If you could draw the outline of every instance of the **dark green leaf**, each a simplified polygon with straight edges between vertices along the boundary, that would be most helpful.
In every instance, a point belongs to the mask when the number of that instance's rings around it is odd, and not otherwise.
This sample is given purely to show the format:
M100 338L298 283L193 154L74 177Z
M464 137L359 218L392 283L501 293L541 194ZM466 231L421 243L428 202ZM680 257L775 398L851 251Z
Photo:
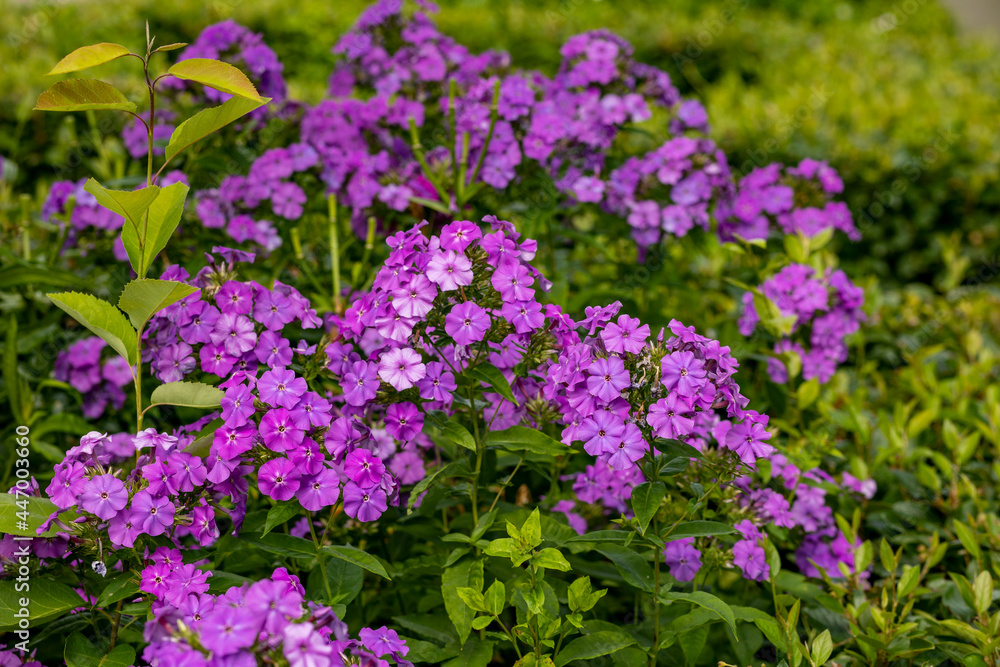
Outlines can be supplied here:
M730 627L735 635L736 631L735 616L732 609L727 604L717 597L704 591L695 591L693 592L669 592L665 593L661 596L664 600L671 601L682 601L697 605L715 613L718 617L726 622Z
M554 661L555 667L561 667L575 660L589 660L611 654L636 642L630 635L623 632L603 631L597 631L574 640L566 645L557 655Z
M736 531L733 527L725 523L713 521L688 521L680 524L675 528L664 534L663 539L669 541L691 537L712 536L730 534Z
M275 504L268 512L264 528L261 535L264 536L271 532L274 528L297 516L304 516L307 514L296 499Z
M651 593L653 589L653 574L651 566L647 560L635 552L627 548L611 544L607 544L596 548L596 550L612 561L626 582L635 587Z
M505 399L517 406L517 402L514 397L509 383L503 373L496 367L488 363L481 363L466 371L469 376L490 385L496 393L500 394Z
M644 535L650 522L657 512L666 492L665 485L660 481L642 483L633 489L631 496L631 502L634 514L639 523L640 530Z
M351 563L388 580L391 580L382 563L375 557L362 550L352 546L344 545L337 546L325 546L321 548L322 552Z
M558 456L571 453L572 449L538 430L521 426L515 426L505 430L488 432L486 444L500 447L512 451L526 451L551 456Z
M34 577L30 582L30 591L19 592L15 590L16 583L12 580L0 581L0 632L14 630L18 625L14 615L20 612L21 607L20 602L21 598L28 598L29 620L33 628L77 607L86 606L86 602L68 585L41 577Z
M476 614L458 595L457 589L461 587L468 587L480 592L483 587L483 561L476 559L468 559L444 570L442 577L441 591L448 615L457 630L460 645L465 643L471 631L472 621Z

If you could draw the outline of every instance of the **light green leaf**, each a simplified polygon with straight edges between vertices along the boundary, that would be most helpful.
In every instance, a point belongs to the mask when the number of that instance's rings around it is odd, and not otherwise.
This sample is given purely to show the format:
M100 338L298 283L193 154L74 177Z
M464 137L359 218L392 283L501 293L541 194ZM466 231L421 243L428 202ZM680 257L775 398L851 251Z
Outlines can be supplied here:
M731 526L725 523L714 521L691 521L682 523L667 534L663 535L665 540L670 541L691 537L696 537L722 535L734 533L735 529Z
M589 660L614 653L635 643L634 639L627 633L603 630L594 632L574 640L568 644L559 652L554 661L555 667L561 667L575 660Z
M493 365L488 363L481 363L466 371L469 376L490 385L496 393L500 394L505 399L517 406L517 402L514 397L509 383L501 371Z
M113 43L100 43L79 48L67 55L49 71L47 75L56 75L79 71L109 62L129 54L129 49L121 45Z
M506 591L504 583L500 580L496 579L486 592L484 599L486 606L488 612L494 616L498 616L502 612L506 605Z
M189 190L186 184L179 182L160 189L160 194L149 207L145 238L143 245L143 271L138 275L143 278L158 254L164 249L179 224ZM125 232L123 228L123 243Z
M562 554L557 549L549 547L541 550L532 558L532 562L539 567L564 571L570 571L572 567Z
M188 46L188 43L172 43L170 44L164 45L155 49L152 53L159 53L172 51L180 49Z
M161 385L153 390L151 397L150 405L173 405L177 406L210 409L219 407L222 399L225 395L223 391L213 386L201 383L179 381Z
M56 505L46 498L41 498L2 493L0 497L0 533L22 536L34 537L38 536L37 529L55 512L59 509ZM51 528L40 536L51 537L57 532L57 528Z
M174 131L167 146L165 155L167 162L193 144L270 101L270 98L262 98L262 102L239 97L234 97L217 107L206 109L196 114L179 125Z
M111 85L99 80L87 79L70 79L56 83L38 97L34 110L66 112L89 110L111 110L135 112L137 105L128 101L122 93Z
M382 563L375 557L362 550L352 546L346 545L338 546L324 546L321 550L323 553L328 554L345 561L351 563L388 580L391 580Z
M483 586L483 561L476 559L468 559L444 570L442 577L442 583L441 590L447 612L458 634L459 644L465 644L471 632L472 624L475 613L458 595L457 588L466 587L476 590L481 590Z
M469 607L475 611L480 611L484 612L488 611L486 605L483 593L471 587L458 587L455 592L463 602Z
M118 307L129 315L132 325L140 331L154 314L184 298L199 291L200 289L180 282L155 279L137 278L126 285L119 299Z
M95 197L101 206L125 218L128 224L123 225L122 234L122 241L132 267L140 277L145 276L142 270L145 235L141 230L145 229L144 215L160 194L160 187L153 186L131 191L110 190L103 187L92 177L84 184L84 189Z
M52 302L105 341L133 367L137 362L137 335L122 312L111 304L93 296L74 292L68 292L47 295Z
M181 79L193 81L215 89L219 91L258 102L264 103L253 84L241 70L229 64L215 60L202 58L193 58L180 61L168 69L169 74Z
M41 577L33 577L30 582L30 591L16 591L16 581L10 579L0 582L0 632L6 632L15 629L18 625L14 614L21 612L20 598L29 599L28 609L30 625L34 628L77 607L86 606L86 602L68 585Z
M306 513L297 500L288 500L290 501L279 502L270 508L267 515L264 528L261 535L265 536L269 533L276 527L284 523L292 518L301 515L305 517Z
M664 600L671 601L682 601L697 605L715 613L716 615L727 623L735 635L736 631L735 616L731 608L719 598L704 591L695 591L693 592L669 592L665 593L661 596Z
M825 629L811 642L810 649L810 653L812 658L812 662L817 665L825 665L833 651L833 643L829 629Z
M643 483L633 489L631 496L631 502L634 514L639 523L640 533L645 534L650 522L658 510L666 492L665 485L659 481Z
M540 431L522 426L516 426L500 431L492 431L487 434L487 444L513 451L526 451L543 455L558 456L572 453L570 448Z

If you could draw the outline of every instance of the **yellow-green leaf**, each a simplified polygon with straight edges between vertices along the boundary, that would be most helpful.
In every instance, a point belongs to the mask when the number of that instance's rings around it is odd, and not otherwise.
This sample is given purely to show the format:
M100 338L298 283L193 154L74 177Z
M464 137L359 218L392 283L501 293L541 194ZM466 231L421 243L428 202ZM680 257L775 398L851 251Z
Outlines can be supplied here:
M52 302L105 341L131 365L137 364L137 337L136 330L132 328L124 314L113 305L94 296L72 292L47 295Z
M135 112L136 108L135 104L128 101L122 93L111 85L99 80L87 79L71 79L56 83L38 97L34 110L65 112L87 110L113 110Z
M181 152L203 138L234 121L269 102L271 98L248 99L241 97L233 97L220 106L203 110L185 121L175 129L166 148L165 158L168 162Z
M78 71L106 63L127 55L130 53L129 49L121 45L113 43L101 43L77 49L66 56L49 71L48 75L63 74Z
M118 305L128 315L133 326L138 330L145 326L152 315L186 297L200 290L182 282L140 278L132 281L126 285L120 297Z
M241 70L229 64L215 60L202 58L194 58L181 61L169 68L168 73L178 78L193 81L226 93L263 103L264 101L258 93L253 84Z

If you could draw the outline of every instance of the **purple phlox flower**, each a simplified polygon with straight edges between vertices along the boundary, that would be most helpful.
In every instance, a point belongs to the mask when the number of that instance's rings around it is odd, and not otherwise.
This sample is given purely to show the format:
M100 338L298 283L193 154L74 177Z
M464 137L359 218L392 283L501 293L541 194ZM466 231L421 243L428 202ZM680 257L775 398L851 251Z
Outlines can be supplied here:
M419 354L410 348L394 348L381 356L378 368L378 375L398 391L402 391L414 385L414 383L424 377L426 373L426 367Z
M349 481L343 488L343 504L346 515L364 522L376 521L388 508L386 492L378 486L367 489L363 488L353 481Z
M616 398L620 397L622 391L629 387L631 381L629 372L625 370L623 361L619 357L614 356L603 359L596 359L587 370L589 376L587 380L587 389L600 400L606 403L610 402Z
M125 507L128 502L128 493L122 481L109 474L103 474L93 478L88 482L80 495L80 506L85 510L94 514L103 520L109 520Z
M146 488L136 493L131 505L132 520L140 527L141 531L152 536L162 535L174 521L175 507L171 501L164 497L156 497Z
M264 373L257 382L258 395L263 402L276 406L289 409L294 408L300 398L308 389L305 379L297 377L293 371L282 368L275 368Z
M350 479L363 488L369 488L378 484L385 471L384 463L368 450L360 448L348 453L344 466L344 472Z
M286 458L276 458L263 464L258 473L258 485L262 493L278 501L286 501L291 499L300 487L300 475L292 462Z
M671 576L680 581L685 582L692 581L701 567L700 551L693 546L694 538L685 538L668 542L664 550L666 564L669 568Z
M453 307L445 319L445 330L454 340L457 345L469 345L481 341L490 327L491 320L485 309L470 301L466 301Z

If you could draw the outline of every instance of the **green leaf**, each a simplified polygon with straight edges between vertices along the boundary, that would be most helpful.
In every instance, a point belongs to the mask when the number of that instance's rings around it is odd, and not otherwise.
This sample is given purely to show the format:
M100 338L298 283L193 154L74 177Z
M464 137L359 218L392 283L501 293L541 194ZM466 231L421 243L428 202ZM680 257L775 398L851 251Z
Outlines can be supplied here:
M833 651L833 643L829 629L825 629L810 643L810 653L812 658L812 662L817 665L825 665Z
M0 533L13 535L34 537L38 536L37 529L59 508L48 499L3 493L0 497ZM40 536L51 537L57 532L57 528L51 528ZM25 528L18 527L26 524Z
M472 641L465 643L458 656L448 662L444 663L442 667L486 667L492 661L494 641L482 641L474 638Z
M500 447L512 451L526 451L545 455L556 456L564 455L572 452L569 447L538 430L522 426L514 426L508 429L500 431L492 431L487 434L487 444Z
M269 533L276 527L297 516L306 514L300 503L296 500L279 502L272 506L268 512L264 528L261 535L265 536Z
M498 616L502 612L506 605L506 591L504 583L500 580L496 579L486 592L484 598L485 604L488 612L494 616Z
M730 626L735 635L736 631L735 616L732 609L727 604L717 597L704 591L695 591L693 592L669 592L665 593L661 596L664 600L689 602L713 612Z
M438 426L442 436L457 445L474 452L477 451L475 440L469 431L462 425L456 421L451 419Z
M635 587L648 592L653 592L653 575L651 566L647 560L632 550L621 546L610 544L606 544L596 548L597 551L612 561L626 582Z
M986 614L992 603L994 588L992 577L989 571L983 570L976 577L973 584L974 602L974 608L980 614Z
M324 546L321 550L323 553L328 554L355 565L386 579L391 580L382 563L375 557L362 550L352 546L346 545L340 545L338 546Z
M542 540L539 509L536 507L530 514L519 529L520 539L533 548L541 544Z
M663 536L663 540L670 541L691 537L714 536L734 533L735 529L731 526L725 523L714 521L706 521L702 520L681 523L671 531Z
M159 53L172 51L180 49L188 46L188 43L172 43L170 44L164 45L155 49L152 53Z
M181 79L193 81L217 90L226 93L257 102L264 103L253 84L241 70L227 63L205 58L192 58L178 62L169 68L167 73Z
M126 644L119 644L116 648L103 657L99 663L99 667L129 667L135 664L136 655L134 648Z
M149 208L145 239L143 249L143 272L137 275L144 277L158 254L164 249L179 224L190 188L186 184L179 182L160 188L160 193ZM123 228L123 243L125 232Z
M408 510L411 511L416 501L425 490L440 477L442 479L447 479L450 474L467 468L463 460L460 462L453 462L443 466L427 475L417 483L411 491L408 503Z
M89 110L111 110L136 112L136 105L128 101L122 93L111 85L99 80L89 79L71 79L55 83L40 95L33 110L67 112Z
M260 101L249 100L242 97L234 97L217 107L206 109L196 114L179 125L173 132L166 148L165 158L168 162L193 144L270 101L270 98L264 98Z
M15 580L0 581L0 633L16 629L19 623L13 614L21 611L20 599L28 598L29 621L32 628L63 614L69 610L88 605L70 586L50 579L35 577L30 580L30 591L17 591Z
M559 652L554 661L555 667L561 667L575 660L589 660L611 654L635 643L634 639L629 635L623 632L601 630L578 638L569 643Z
M225 393L221 390L208 384L180 381L161 385L154 389L151 395L150 405L172 405L176 406L209 409L218 408Z
M458 587L455 592L461 600L470 608L475 611L487 612L487 609L483 593L471 587Z
M68 287L79 286L81 282L80 276L76 274L49 267L43 268L24 266L11 266L0 270L0 290L22 287L29 284L53 287Z
M128 224L122 226L122 241L132 267L141 278L145 275L142 269L145 238L146 234L140 231L145 228L144 215L161 193L159 186L152 186L130 191L109 190L100 185L95 179L91 178L84 185L84 190L94 195L101 206L125 218Z
M22 409L21 392L25 388L17 368L18 356L17 352L18 332L17 318L12 314L9 319L7 333L4 347L2 368L4 384L11 412L17 423L23 424L27 421Z
M52 302L105 341L133 367L137 362L137 335L122 312L109 303L93 296L72 292L47 295Z
M661 481L646 482L634 488L630 498L634 514L639 523L640 533L645 534L650 522L658 510L666 492L665 485Z
M338 558L331 558L325 562L326 572L326 582L318 565L310 572L307 585L306 598L312 600L317 600L325 604L348 604L355 599L362 589L364 577L364 569L354 564ZM327 599L327 583L329 584L331 598Z
M564 571L570 571L572 568L561 552L554 548L548 547L540 551L532 558L532 562L539 567Z
M699 450L692 446L679 440L673 439L657 438L653 440L654 448L664 453L674 457L685 457L697 459L702 459L703 455Z
M67 667L98 667L101 659L101 654L95 645L83 635L78 632L74 632L67 638L64 650L64 660Z
M472 621L476 613L458 596L457 589L461 587L468 587L478 591L483 588L483 560L469 559L443 570L441 591L447 613L455 627L458 634L459 644L464 644L468 638L472 628Z
M135 575L130 572L124 572L116 575L109 579L107 584L95 603L95 607L105 608L119 601L128 597L136 597L140 595L139 588L139 584L135 579Z
M93 425L85 419L79 415L67 412L49 415L31 429L31 435L33 439L40 438L53 432L66 433L77 435L84 435L93 430Z
M961 522L955 521L953 525L955 531L962 545L970 555L978 561L982 560L982 553L975 532L970 528Z
M113 43L100 43L79 48L67 55L49 71L46 75L56 75L79 71L103 64L130 54L129 49L121 45Z
M509 383L504 375L498 368L491 364L487 363L481 363L466 371L468 376L486 383L492 387L494 391L515 405L518 405L513 394Z
M265 535L258 533L241 533L238 539L253 545L268 552L292 558L303 559L313 559L318 555L314 543L310 540L279 533L272 533Z
M623 543L631 532L623 530L599 530L590 532L580 535L576 535L567 540L567 543L576 543L585 542L598 543L607 542L619 544Z
M200 289L180 282L164 280L139 278L128 283L125 287L119 299L118 305L129 317L132 324L137 330L141 330L154 314L184 298L199 291Z

